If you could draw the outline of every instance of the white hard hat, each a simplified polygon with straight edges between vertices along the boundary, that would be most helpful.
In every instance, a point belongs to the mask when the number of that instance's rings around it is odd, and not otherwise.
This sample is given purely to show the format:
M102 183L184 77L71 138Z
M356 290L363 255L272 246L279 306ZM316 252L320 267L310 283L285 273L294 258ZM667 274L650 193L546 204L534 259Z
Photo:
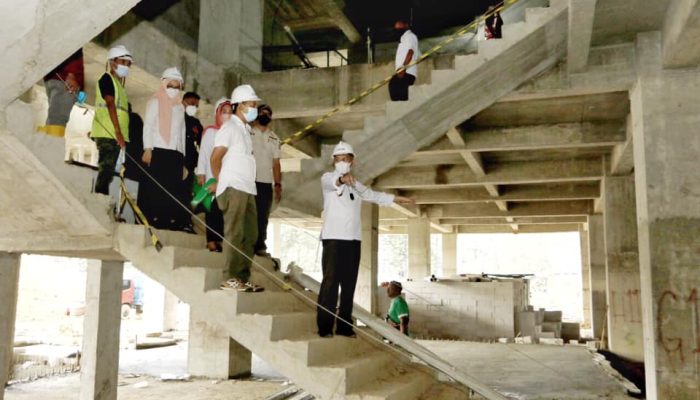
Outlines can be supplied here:
M351 145L345 142L341 141L335 146L332 156L333 155L334 156L346 154L349 154L354 156L354 151Z
M130 53L123 45L116 45L109 50L108 55L108 59L112 60L113 59L126 59L130 61L133 61L132 55Z
M175 67L170 67L165 70L162 74L161 79L176 80L181 81L179 82L184 82L184 80L179 70Z
M245 85L240 85L235 88L232 93L231 98L231 103L235 104L244 102L249 101L262 101L256 94L254 90L251 85L243 84Z
M230 99L228 98L223 97L219 99L215 104L215 105L214 109L216 113L216 111L223 103L228 102L230 103Z

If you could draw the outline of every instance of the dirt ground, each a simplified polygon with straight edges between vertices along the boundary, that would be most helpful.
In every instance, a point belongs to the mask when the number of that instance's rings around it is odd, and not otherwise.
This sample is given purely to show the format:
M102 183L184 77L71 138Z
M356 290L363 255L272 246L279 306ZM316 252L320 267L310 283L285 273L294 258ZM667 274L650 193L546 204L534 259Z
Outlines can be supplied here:
M118 400L154 400L173 399L175 394L178 400L205 400L263 399L286 388L282 382L243 380L214 381L210 380L194 380L183 382L163 382L156 378L143 376L119 375ZM32 382L15 384L7 388L5 392L5 400L34 400L38 399L55 400L74 400L78 398L80 383L80 376L78 372L70 375L42 379Z

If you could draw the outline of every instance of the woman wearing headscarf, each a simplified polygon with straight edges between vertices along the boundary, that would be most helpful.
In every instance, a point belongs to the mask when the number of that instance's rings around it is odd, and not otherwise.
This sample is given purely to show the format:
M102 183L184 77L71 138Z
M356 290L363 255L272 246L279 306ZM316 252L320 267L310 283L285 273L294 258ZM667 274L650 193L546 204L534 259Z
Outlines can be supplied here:
M164 70L161 79L161 87L148 102L146 106L143 134L143 140L144 152L141 160L148 166L148 172L156 182L145 176L146 186L142 194L145 214L153 226L160 229L181 230L185 227L189 216L186 210L170 196L178 196L183 192L182 187L186 172L184 165L185 147L185 126L184 109L180 98L180 94L184 83L182 76L175 67Z
M215 142L215 136L219 129L230 119L233 114L232 106L228 98L221 98L215 105L215 119L214 124L205 128L202 136L197 166L195 170L199 185L202 186L213 177L210 161ZM205 214L205 221L207 225L207 248L211 251L222 252L221 239L217 234L223 235L223 215L218 206L215 198L211 205L211 209Z

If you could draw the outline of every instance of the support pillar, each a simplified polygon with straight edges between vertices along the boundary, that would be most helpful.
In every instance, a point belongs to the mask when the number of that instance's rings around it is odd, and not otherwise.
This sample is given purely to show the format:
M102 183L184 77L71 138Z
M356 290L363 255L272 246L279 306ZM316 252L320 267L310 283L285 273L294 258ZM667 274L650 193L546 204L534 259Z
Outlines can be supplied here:
M225 330L219 326L210 324L202 318L201 311L191 307L189 326L188 351L188 373L194 376L215 379L227 379L251 375L252 353L229 336Z
M179 300L175 295L170 292L158 282L151 279L146 279L144 283L144 294L143 319L145 328L148 333L157 333L171 331L177 329L177 309Z
M378 312L377 302L378 286L378 243L379 209L377 205L372 203L364 202L362 205L362 215L361 213L362 225L361 260L355 297L357 303L371 313L376 315Z
M639 76L630 93L631 112L633 127L635 177L644 336L647 399L695 399L700 391L699 371L700 349L700 213L700 176L697 172L700 155L700 138L698 134L698 116L700 112L700 75L696 69L670 71L661 69L661 36L657 31L637 35L638 72Z
M4 389L9 377L12 367L16 313L21 255L17 253L10 253L0 252L0 300L0 321L3 321L0 325L0 400L4 399Z
M431 272L430 241L430 220L426 217L408 218L408 243L409 263L408 278L414 280L421 280L426 277L430 276Z
M263 27L263 0L200 0L198 54L208 61L227 68L232 72L260 72L262 63Z
M589 243L589 239L588 230L582 225L579 229L581 254L582 272L582 295L583 321L581 325L581 329L586 331L591 330L592 326L591 300L590 279L590 266Z
M123 268L123 262L109 261L89 260L87 270L86 301L86 311L84 321L84 328L81 363L81 381L80 400L117 400L117 391L121 313L121 299Z
M644 360L640 289L640 278L638 254L634 176L618 177L605 177L602 184L604 196L604 220L605 232L607 299L608 308L607 319L608 342L610 350L624 357L638 361Z
M443 271L442 276L446 278L457 276L457 253L458 233L444 233L442 236L442 247L443 255L442 259L443 265Z
M603 215L590 215L588 218L588 224L590 272L590 292L591 326L594 338L601 338L606 325L606 314L607 310L606 289L605 251L604 228Z

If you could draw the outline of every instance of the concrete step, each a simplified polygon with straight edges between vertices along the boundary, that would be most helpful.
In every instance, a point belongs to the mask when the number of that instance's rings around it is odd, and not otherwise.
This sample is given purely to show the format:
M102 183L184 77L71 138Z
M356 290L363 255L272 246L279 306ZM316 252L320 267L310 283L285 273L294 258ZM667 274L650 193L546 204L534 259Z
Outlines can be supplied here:
M462 71L468 68L473 68L477 66L480 62L481 58L476 54L469 54L467 55L460 55L455 57L455 69Z
M431 400L435 399L446 400L463 400L471 398L469 389L461 387L451 383L441 382L432 385L427 391L422 394L419 400Z
M509 41L516 41L519 37L523 36L528 28L525 22L515 22L517 23L504 24L502 28L503 38Z
M434 383L434 377L430 372L419 366L415 365L410 365L403 368L398 368L386 374L371 382L367 383L364 387L350 393L345 397L350 400L407 400L418 399Z
M368 116L364 118L363 132L367 133L367 132L375 130L384 127L388 123L388 119L385 115L381 115L377 116L371 115L373 116Z
M224 253L212 252L204 248L199 249L180 247L173 247L169 246L162 249L165 250L173 251L173 268L192 267L201 267L221 270L225 268L225 258Z
M269 341L278 341L311 334L317 332L316 319L316 312L307 311L305 312L297 312L260 316L260 324L267 327L264 332L269 332Z
M457 71L453 70L432 70L431 73L431 84L437 84L448 83L452 81L457 77L462 76Z
M207 294L217 303L222 304L232 308L235 315L245 314L275 315L279 314L303 312L310 312L310 306L306 305L292 294L287 292L266 291L258 293L239 292L230 290L216 290Z
M392 369L396 360L393 355L387 352L376 352L357 357L347 358L344 361L311 368L314 372L321 374L332 382L338 382L333 386L338 388L339 393L346 394L362 387L368 382L372 381L382 374L388 369Z
M288 345L299 348L299 352L306 355L306 362L308 366L319 366L329 364L339 363L347 359L361 356L377 350L373 344L361 337L355 339L336 335L331 338L320 338L315 331L314 333L306 334L298 338L293 338L288 341Z
M527 8L525 11L525 21L529 24L538 24L542 20L548 16L551 11L550 8L542 7L535 7L533 8Z

